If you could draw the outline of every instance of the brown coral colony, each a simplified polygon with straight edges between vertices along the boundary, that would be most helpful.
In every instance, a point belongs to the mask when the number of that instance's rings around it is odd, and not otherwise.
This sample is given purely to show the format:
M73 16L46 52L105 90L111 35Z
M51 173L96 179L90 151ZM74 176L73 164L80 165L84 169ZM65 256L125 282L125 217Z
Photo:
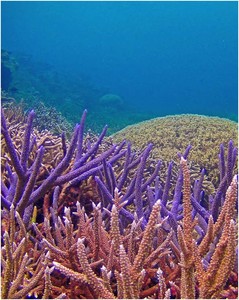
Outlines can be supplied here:
M197 179L193 177L195 169L190 160L191 151L195 155L194 147L185 132L184 140L180 142L184 148L178 156L176 151L170 160L152 155L155 143L151 140L139 151L133 151L130 143L122 139L119 144L105 138L107 126L98 137L84 133L84 125L87 112L84 111L80 122L75 128L70 141L66 140L65 135L57 136L48 131L40 131L33 127L35 114L32 110L27 118L14 122L14 113L2 111L2 191L2 299L40 298L45 299L138 299L142 298L157 299L200 299L237 298L237 285L236 248L237 244L236 229L236 210L238 178L235 174L237 166L237 149L231 136L228 141L222 139L217 152L217 166L212 166L212 177L207 163L207 177L204 169L203 158L198 157L199 166ZM213 189L208 188L211 177ZM192 123L193 116L189 116ZM198 122L197 115L194 122Z

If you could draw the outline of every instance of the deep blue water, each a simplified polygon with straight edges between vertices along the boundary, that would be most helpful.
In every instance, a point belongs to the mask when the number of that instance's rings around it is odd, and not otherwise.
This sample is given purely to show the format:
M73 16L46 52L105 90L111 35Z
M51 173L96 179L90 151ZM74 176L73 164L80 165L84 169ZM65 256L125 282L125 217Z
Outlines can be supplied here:
M111 92L119 95L137 110L151 112L160 116L168 114L191 113L214 115L231 118L237 117L238 49L238 35L237 31L238 13L237 2L2 2L2 48L15 52L23 52L31 55L38 60L49 62L57 68L74 76L79 74L86 74L95 85L108 88Z

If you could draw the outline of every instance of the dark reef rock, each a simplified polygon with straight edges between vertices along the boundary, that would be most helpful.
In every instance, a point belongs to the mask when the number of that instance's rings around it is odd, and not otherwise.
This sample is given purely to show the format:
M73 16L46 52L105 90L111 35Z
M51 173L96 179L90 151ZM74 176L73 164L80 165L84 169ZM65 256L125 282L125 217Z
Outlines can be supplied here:
M11 54L11 52L1 49L1 86L3 90L8 91L10 87L13 88L15 87L11 87L11 84L13 80L13 72L17 69L18 65L15 59Z

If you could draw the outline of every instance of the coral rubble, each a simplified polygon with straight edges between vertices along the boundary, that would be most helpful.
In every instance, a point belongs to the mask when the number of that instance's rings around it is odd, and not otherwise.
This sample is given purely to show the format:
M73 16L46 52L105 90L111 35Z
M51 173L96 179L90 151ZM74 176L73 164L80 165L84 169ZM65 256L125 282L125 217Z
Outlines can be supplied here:
M148 163L154 145L149 142L141 152L134 152L130 144L123 140L119 145L108 141L103 141L107 128L105 127L99 137L84 135L84 125L87 111L83 113L80 124L76 126L70 141L66 140L64 134L60 137L37 131L32 127L35 114L32 110L25 121L25 126L15 124L13 115L7 118L2 114L2 299L17 299L30 297L48 299L95 299L130 299L147 298L166 299L173 298L190 299L237 298L236 239L235 227L236 223L237 179L235 172L237 149L229 138L226 153L222 143L218 148L218 183L212 195L206 194L204 184L206 170L202 169L199 179L192 180L189 159L194 147L187 144L175 160L179 161L173 173L173 162L168 163L167 172L161 173L162 160Z

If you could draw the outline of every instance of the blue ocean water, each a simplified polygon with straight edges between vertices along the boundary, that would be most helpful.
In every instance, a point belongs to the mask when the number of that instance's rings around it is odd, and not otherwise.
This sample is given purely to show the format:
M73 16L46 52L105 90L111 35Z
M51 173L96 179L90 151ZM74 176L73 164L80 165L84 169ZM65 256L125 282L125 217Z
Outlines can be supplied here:
M153 115L162 116L169 114L192 113L221 116L233 119L237 119L238 51L238 6L237 2L107 2L1 2L2 14L2 48L15 52L20 52L29 54L37 60L50 63L62 72L66 73L73 77L82 74L89 77L93 85L107 88L111 93L119 95L125 102L129 104L137 111L146 112Z

